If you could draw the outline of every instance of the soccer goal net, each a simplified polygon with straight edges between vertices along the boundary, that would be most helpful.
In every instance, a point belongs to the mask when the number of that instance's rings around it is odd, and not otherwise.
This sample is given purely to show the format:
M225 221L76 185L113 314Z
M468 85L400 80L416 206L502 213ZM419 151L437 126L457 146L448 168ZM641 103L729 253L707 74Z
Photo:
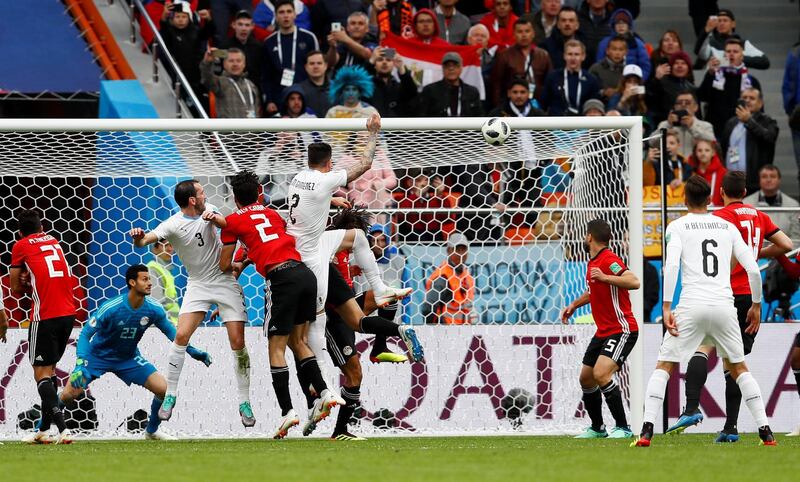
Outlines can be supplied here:
M560 322L559 310L586 290L585 274L588 255L581 246L588 220L605 218L613 228L612 247L639 277L642 272L641 124L637 117L506 119L513 131L504 146L488 146L479 131L484 119L384 119L372 170L336 194L368 209L372 216L370 239L387 284L413 287L413 294L400 304L395 321L414 325L426 350L423 363L371 364L372 337L357 336L364 376L360 408L351 421L362 434L396 434L573 433L586 426L578 379L583 355L595 329L588 306L578 311L566 326ZM226 178L246 167L261 176L264 202L285 213L291 206L286 197L288 181L306 164L306 146L319 140L332 144L335 169L357 161L365 147L365 120L146 120L0 121L0 232L4 265L9 266L10 249L17 236L15 214L22 208L37 208L43 214L45 230L60 239L67 258L79 278L80 322L85 322L98 305L125 290L124 271L129 264L154 262L172 274L179 304L187 281L179 259L161 252L166 248L135 249L126 234L133 226L151 229L177 210L172 189L181 180L195 178L203 185L209 201L227 215L235 208ZM164 429L190 437L270 435L280 416L271 383L263 325L264 280L250 268L240 278L250 316L246 336L252 367L250 395L258 425L245 431L239 420L233 357L224 327L208 318L191 342L214 355L210 368L188 359L182 374L177 408ZM10 296L3 272L4 300L12 319L7 344L0 345L0 438L18 438L39 418L38 398L27 356L28 299ZM151 395L108 374L90 384L87 396L66 408L69 425L94 437L125 436L143 428L143 412L149 411ZM641 355L636 349L619 378L635 422L641 405ZM148 330L140 345L141 354L164 373L169 343L156 329ZM57 367L61 385L66 383L75 360L76 325L72 344ZM295 407L306 407L294 376L291 381ZM641 291L631 292L635 312L641 323ZM402 341L389 338L389 349L403 354ZM333 422L325 421L316 434L329 436ZM356 275L356 291L368 288ZM163 289L153 294L168 303ZM327 372L338 375L326 357Z

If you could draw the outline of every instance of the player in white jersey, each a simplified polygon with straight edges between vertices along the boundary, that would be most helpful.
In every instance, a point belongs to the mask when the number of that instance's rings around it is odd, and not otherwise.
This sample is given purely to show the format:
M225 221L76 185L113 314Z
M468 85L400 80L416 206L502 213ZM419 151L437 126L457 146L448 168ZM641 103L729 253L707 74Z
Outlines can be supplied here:
M666 386L672 370L678 363L688 360L700 344L713 343L740 389L748 409L759 427L759 435L763 445L775 445L775 439L770 429L760 389L744 362L744 349L730 282L731 261L734 256L747 273L752 296L752 304L747 315L748 322L755 323L760 320L762 290L760 272L752 251L744 242L737 228L731 223L708 212L711 190L708 181L694 174L685 185L685 198L688 214L670 223L666 231L667 251L664 273L663 320L667 332L662 342L656 367L647 385L643 424L640 436L631 446L648 447L653 436L655 419L662 405ZM682 289L680 303L673 314L671 307L680 268L682 279Z
M143 247L161 240L170 241L188 273L188 283L179 314L177 333L168 356L167 382L168 386L159 415L162 420L168 420L175 405L178 384L185 357L186 348L192 335L204 318L212 305L217 305L220 317L225 324L233 355L234 371L237 380L239 411L244 427L252 427L255 423L249 397L250 373L250 360L244 339L244 327L247 316L242 288L232 274L220 272L219 261L222 246L218 229L226 226L225 218L210 204L206 204L206 196L202 186L197 180L187 180L176 184L174 198L181 210L147 233L141 228L133 228L129 233L137 247Z
M326 351L325 332L325 304L328 293L328 283L329 263L338 250L352 250L355 263L361 268L375 294L376 304L381 307L410 294L410 288L395 289L385 285L366 236L362 230L325 230L328 220L328 213L335 191L358 178L372 167L380 125L380 115L374 114L367 120L368 140L361 159L346 169L332 170L331 146L325 143L313 143L308 146L308 168L297 174L291 181L288 192L289 209L287 221L287 232L295 237L297 248L304 262L314 273L317 279L316 321L309 326L308 339L312 350L318 354ZM399 325L379 317L366 317L353 299L336 309L351 328L359 332L390 336L400 336L405 342L412 360L420 360L423 355L422 348L413 330L409 327ZM344 295L337 299L353 298ZM347 203L337 199L336 203Z

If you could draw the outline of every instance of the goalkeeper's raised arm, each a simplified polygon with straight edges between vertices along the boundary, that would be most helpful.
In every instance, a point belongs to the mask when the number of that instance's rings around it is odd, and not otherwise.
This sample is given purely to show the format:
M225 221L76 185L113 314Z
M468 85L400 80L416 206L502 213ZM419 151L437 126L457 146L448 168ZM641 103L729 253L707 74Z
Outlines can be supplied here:
M379 113L374 113L368 118L366 126L369 133L366 146L360 160L350 166L346 170L348 184L358 178L371 168L373 162L377 144L377 139L381 126L381 119Z

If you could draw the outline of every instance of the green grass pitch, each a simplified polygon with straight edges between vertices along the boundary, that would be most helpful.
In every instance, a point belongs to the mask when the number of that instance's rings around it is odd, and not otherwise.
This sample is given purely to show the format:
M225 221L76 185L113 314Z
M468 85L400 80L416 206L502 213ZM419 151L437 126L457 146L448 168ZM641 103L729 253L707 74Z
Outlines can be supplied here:
M575 440L565 437L420 437L374 438L366 442L346 443L323 440L288 439L283 441L261 440L192 440L172 442L130 441L80 441L70 446L30 446L8 442L0 448L0 472L4 481L80 480L91 481L247 481L251 480L298 481L395 481L399 482L444 480L463 481L639 481L781 481L798 480L800 440L779 436L778 447L759 447L757 436L751 434L734 444L714 445L712 434L701 435L657 436L652 447L644 449L628 448L629 440Z

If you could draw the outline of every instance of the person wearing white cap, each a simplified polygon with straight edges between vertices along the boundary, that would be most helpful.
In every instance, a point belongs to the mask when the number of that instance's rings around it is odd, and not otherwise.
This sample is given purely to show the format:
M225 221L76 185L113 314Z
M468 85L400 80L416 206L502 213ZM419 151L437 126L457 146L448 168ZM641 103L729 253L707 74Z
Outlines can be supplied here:
M643 116L644 129L647 133L652 128L652 121L648 113L648 109L645 100L645 87L643 84L643 76L642 69L637 65L633 64L629 64L624 67L621 80L616 93L609 99L608 106L608 110L617 110L623 115L634 115Z
M454 232L449 235L447 242L447 257L434 271L426 282L426 296L421 308L421 313L427 324L442 324L455 325L472 324L475 320L475 315L472 310L474 295L475 282L466 264L468 256L469 242L466 236L458 232Z

